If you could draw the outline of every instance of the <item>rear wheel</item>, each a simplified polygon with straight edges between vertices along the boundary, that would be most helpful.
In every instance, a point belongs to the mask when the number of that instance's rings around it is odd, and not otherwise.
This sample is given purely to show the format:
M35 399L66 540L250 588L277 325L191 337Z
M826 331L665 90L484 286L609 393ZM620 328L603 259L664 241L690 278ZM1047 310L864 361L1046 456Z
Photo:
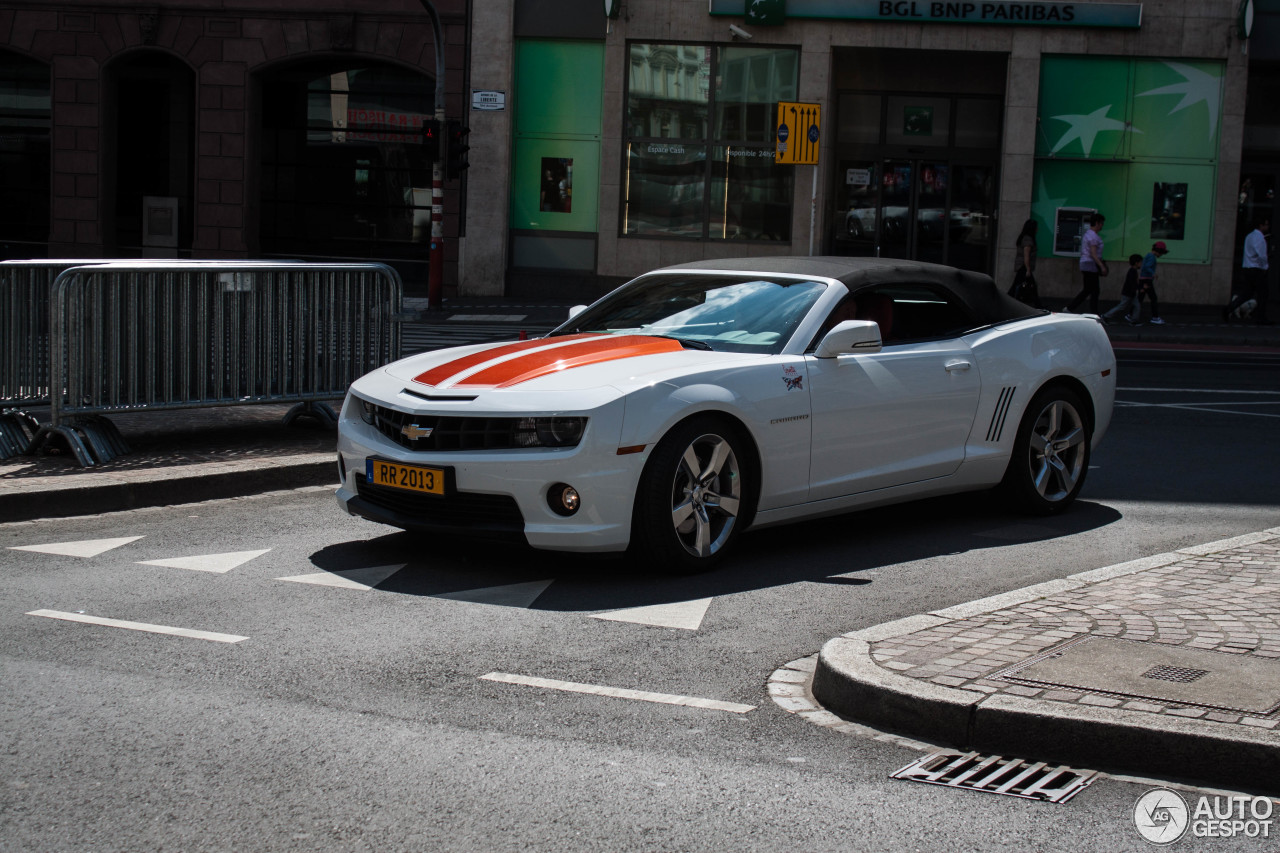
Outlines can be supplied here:
M1033 398L1020 423L1011 460L1001 487L1014 506L1021 511L1042 515L1057 513L1067 508L1080 492L1087 474L1092 440L1092 427L1085 414L1086 410L1077 393L1063 387L1052 387L1042 391Z
M661 570L684 573L705 571L719 561L750 518L750 499L744 478L744 443L737 432L714 418L697 418L678 425L659 442L647 462L639 484L633 518L632 550L655 562Z

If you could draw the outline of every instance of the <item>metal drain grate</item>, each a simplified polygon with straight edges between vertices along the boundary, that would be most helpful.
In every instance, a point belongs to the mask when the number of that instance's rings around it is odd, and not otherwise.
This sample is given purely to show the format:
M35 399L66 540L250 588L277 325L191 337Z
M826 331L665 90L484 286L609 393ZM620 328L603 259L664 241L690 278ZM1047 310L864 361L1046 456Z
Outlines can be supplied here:
M995 755L985 756L976 752L965 753L947 751L934 753L919 759L894 773L889 777L1056 803L1063 803L1094 781L1098 774L1094 771L1077 770L1069 767Z
M1157 665L1142 673L1142 677L1182 683L1190 683L1210 673L1206 670L1166 665Z

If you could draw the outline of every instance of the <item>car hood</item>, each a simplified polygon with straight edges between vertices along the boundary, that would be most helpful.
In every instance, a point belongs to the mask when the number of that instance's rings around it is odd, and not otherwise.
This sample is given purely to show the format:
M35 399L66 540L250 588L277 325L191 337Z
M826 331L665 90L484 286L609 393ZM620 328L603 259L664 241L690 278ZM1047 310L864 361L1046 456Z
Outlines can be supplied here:
M383 369L392 377L422 394L487 394L502 392L566 392L610 388L622 390L720 366L761 360L761 355L687 349L674 339L641 335L580 334L527 341L433 351L398 361Z

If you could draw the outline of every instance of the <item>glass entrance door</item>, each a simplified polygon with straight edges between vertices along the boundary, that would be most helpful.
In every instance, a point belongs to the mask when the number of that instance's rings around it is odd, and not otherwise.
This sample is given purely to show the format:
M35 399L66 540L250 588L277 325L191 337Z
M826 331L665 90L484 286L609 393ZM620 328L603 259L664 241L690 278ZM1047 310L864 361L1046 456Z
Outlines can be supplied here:
M844 182L838 187L832 252L841 255L911 259L985 272L990 269L990 243L994 236L991 217L994 204L991 166L954 163L943 160L905 159L890 158L879 161L843 160L837 172Z
M881 196L880 214L883 225L883 234L880 246L880 256L918 260L935 263L945 263L948 208L948 181L949 167L946 162L919 160L889 160L884 161L884 177Z

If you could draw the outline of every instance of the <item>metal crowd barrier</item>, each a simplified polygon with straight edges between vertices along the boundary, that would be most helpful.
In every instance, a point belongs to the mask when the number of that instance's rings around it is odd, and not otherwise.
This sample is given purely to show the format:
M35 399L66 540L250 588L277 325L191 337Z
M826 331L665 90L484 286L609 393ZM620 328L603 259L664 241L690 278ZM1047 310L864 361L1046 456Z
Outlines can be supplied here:
M352 380L400 356L399 314L403 288L396 270L381 264L313 264L289 262L113 262L67 268L54 280L48 300L48 377L44 384L52 419L31 441L32 452L56 435L65 440L82 466L106 461L126 450L107 413L287 402L298 403L285 420L307 413L334 423L336 416L324 401L341 398Z
M76 260L29 260L0 262L0 405L0 460L19 455L28 450L39 429L39 422L25 409L50 405L49 334L49 296L53 282L66 269L96 261Z

